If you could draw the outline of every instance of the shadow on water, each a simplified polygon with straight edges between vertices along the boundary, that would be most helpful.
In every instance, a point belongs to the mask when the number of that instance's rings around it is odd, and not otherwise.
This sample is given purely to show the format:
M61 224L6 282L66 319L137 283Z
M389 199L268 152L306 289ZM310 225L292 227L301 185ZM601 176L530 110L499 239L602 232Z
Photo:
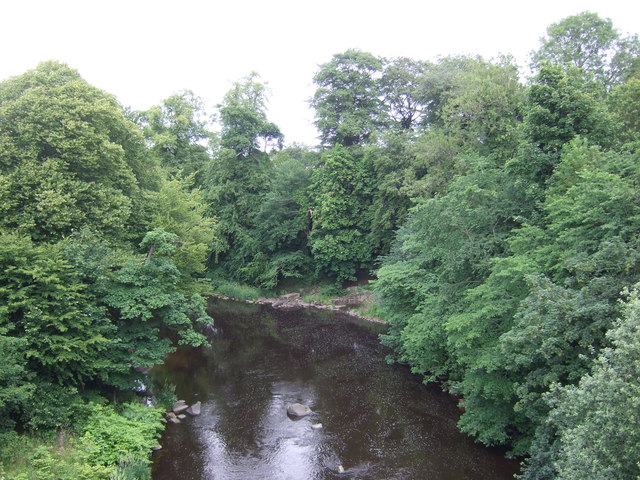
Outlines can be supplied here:
M153 480L228 479L320 480L341 478L418 480L509 479L517 470L517 463L503 458L500 452L480 447L456 430L459 413L455 401L435 388L426 387L403 366L385 364L386 351L378 342L376 332L381 327L362 324L331 312L281 312L266 306L252 306L231 302L211 301L210 312L217 322L207 332L212 342L211 347L180 350L168 358L165 365L153 371L154 376L175 384L177 396L191 403L202 401L202 414L176 425L168 424L161 442L163 449L153 455ZM297 420L289 418L285 410L290 403L302 403L312 408L314 414ZM311 428L316 423L322 423L322 429Z

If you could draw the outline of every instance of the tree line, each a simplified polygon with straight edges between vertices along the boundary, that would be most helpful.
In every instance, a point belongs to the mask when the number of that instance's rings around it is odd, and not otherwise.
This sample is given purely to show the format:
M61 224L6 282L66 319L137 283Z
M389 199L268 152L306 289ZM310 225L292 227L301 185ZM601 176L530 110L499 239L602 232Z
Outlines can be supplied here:
M331 278L337 285L372 271L381 311L390 328L382 341L393 348L395 359L461 397L460 429L486 445L507 445L513 455L526 455L522 478L636 478L640 427L634 413L640 398L637 372L639 252L640 43L636 36L622 36L609 21L587 11L551 25L532 56L531 75L524 83L512 58L447 57L434 61L380 57L358 50L346 50L318 67L312 101L320 145L284 147L284 135L267 117L267 87L255 73L235 83L216 108L215 126L196 94L184 90L142 113L122 108L112 96L86 83L75 70L57 62L45 62L33 70L0 83L0 237L0 431L77 428L79 418L92 425L91 411L106 414L98 399L124 396L139 380L139 370L158 364L179 343L198 345L205 341L193 325L208 321L202 297L220 278L271 289L290 278ZM119 460L116 454L93 463L112 467Z

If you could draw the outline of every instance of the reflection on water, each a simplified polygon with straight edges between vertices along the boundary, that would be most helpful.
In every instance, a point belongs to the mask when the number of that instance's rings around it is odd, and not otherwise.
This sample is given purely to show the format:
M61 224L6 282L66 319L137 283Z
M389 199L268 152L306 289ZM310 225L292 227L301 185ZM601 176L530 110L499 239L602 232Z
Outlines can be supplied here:
M502 458L501 453L479 447L457 431L455 424L459 414L453 400L436 389L429 389L403 367L387 365L384 359L386 353L369 327L326 312L279 312L266 307L251 307L226 301L211 304L211 313L216 320L215 329L210 330L212 347L182 350L168 358L165 366L154 371L154 375L175 384L177 395L191 403L202 401L202 414L177 425L168 425L161 441L163 449L154 454L153 480L188 479L243 480L248 479L309 480L352 478L377 480L390 479L420 480L501 479L511 478L518 465ZM314 412L311 416L296 420L287 416L286 407L295 402L308 405ZM311 424L322 423L323 429L313 430ZM340 465L346 472L337 473Z

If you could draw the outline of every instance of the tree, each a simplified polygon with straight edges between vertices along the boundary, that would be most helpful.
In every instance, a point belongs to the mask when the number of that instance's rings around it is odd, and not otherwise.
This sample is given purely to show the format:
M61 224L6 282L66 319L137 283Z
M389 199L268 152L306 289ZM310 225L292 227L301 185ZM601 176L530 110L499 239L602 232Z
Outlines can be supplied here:
M533 68L540 69L545 62L561 65L572 65L582 70L588 79L594 79L602 83L609 88L615 85L622 83L637 64L640 53L640 43L637 36L621 37L610 19L602 19L597 14L589 12L583 12L579 14L568 17L550 26L547 30L547 37L542 39L540 49L532 54Z
M273 169L270 181L270 187L256 216L257 229L255 235L259 240L262 256L253 261L250 267L256 271L255 275L263 286L275 287L280 280L289 277L300 277L313 271L313 264L308 245L308 237L311 224L309 189L311 184L313 167L318 163L319 154L302 147L292 147L276 153L272 158Z
M191 91L184 91L166 98L161 105L153 107L141 115L141 120L147 140L150 144L152 153L158 157L162 165L171 172L183 176L193 175L195 185L201 185L203 172L209 159L208 144L212 135L207 129L203 101Z
M563 387L555 383L545 398L551 407L551 411L546 422L546 429L556 433L547 437L551 440L534 450L532 458L527 461L523 478L534 480L544 475L562 480L585 478L597 480L637 478L640 474L638 459L640 455L640 426L636 413L640 405L640 344L637 339L640 328L640 304L638 292L634 290L624 307L623 316L606 335L611 346L602 350L591 372L583 376L577 384Z
M154 207L150 217L150 224L169 233L177 235L178 243L170 255L186 284L192 280L192 276L204 273L207 260L212 248L220 249L223 241L218 231L217 222L214 218L206 218L206 206L203 193L200 189L191 189L191 178L183 179L176 179L163 181L158 192L148 192L149 203Z
M559 153L563 146L578 135L586 139L591 143L605 148L610 146L613 133L614 124L610 115L600 97L594 84L585 80L574 70L565 71L561 66L545 64L541 68L533 83L527 91L527 103L524 119L525 137L544 154L534 175L539 179L545 180L552 172L559 159Z
M389 116L401 130L412 130L421 125L426 114L426 106L422 102L419 96L420 88L424 76L430 67L428 62L414 60L406 57L398 57L386 63L380 80L380 90Z
M521 122L524 99L524 89L518 80L518 69L511 58L506 57L497 62L487 62L480 59L467 59L462 70L456 76L455 81L446 92L441 93L439 115L443 129L450 136L458 140L464 150L474 152L487 157L492 156L502 163L516 154L520 140L519 127Z
M219 106L222 129L219 148L214 154L207 173L205 197L209 205L209 214L219 219L219 229L223 240L214 251L212 260L221 262L230 276L250 282L256 282L253 268L246 269L261 248L254 234L257 228L256 218L269 188L269 178L272 168L268 154L260 149L260 143L265 142L265 150L271 140L280 144L283 138L278 128L266 120L266 87L258 82L254 74L235 85L225 96L223 103Z
M489 325L481 323L474 325L473 319L465 315L465 294L484 280L489 271L492 259L503 254L508 233L515 225L515 219L529 208L525 191L507 172L488 167L485 159L478 159L475 171L454 181L446 194L422 201L411 209L407 222L399 231L395 244L379 271L375 288L392 326L384 341L396 347L399 360L409 363L414 371L424 375L428 381L439 375L448 375L459 383L466 367L472 372L490 369L492 344L487 331ZM473 352L482 352L477 357ZM471 393L470 387L464 394Z
M102 360L105 351L113 346L112 336L113 328L105 318L99 315L84 292L85 287L75 276L72 266L65 260L59 247L47 245L34 245L28 238L4 234L0 243L0 269L3 273L0 279L0 328L9 336L19 339L23 354L28 361L28 368L42 380L53 383L64 383L70 385L82 385L95 377L99 371L108 367Z
M378 78L383 68L383 61L367 52L351 49L334 56L331 61L322 65L314 77L317 88L311 102L316 113L316 125L320 132L321 144L328 146L340 144L346 147L367 142L378 128L386 122L380 97L380 89Z
M87 84L76 71L56 62L47 62L24 74L0 83L0 225L23 232L36 240L55 241L86 225L113 238L129 240L144 221L144 209L140 186L149 187L154 183L154 165L147 161L143 140L136 126L129 121L113 97Z
M357 272L371 260L371 247L368 240L370 224L369 213L372 191L372 168L361 159L353 155L344 147L337 145L323 154L321 160L322 166L314 171L311 189L313 193L312 227L309 241L318 272L327 273L338 281L354 280Z
M259 81L259 75L254 72L240 82L236 82L230 91L225 96L222 104L218 106L222 125L220 140L220 146L234 151L240 156L247 157L254 154L256 150L267 150L271 141L277 146L282 148L283 136L278 127L266 119L266 86Z
M614 116L617 120L616 128L617 132L616 137L620 143L632 142L640 140L640 74L626 82L613 88L610 93L607 99L608 104Z

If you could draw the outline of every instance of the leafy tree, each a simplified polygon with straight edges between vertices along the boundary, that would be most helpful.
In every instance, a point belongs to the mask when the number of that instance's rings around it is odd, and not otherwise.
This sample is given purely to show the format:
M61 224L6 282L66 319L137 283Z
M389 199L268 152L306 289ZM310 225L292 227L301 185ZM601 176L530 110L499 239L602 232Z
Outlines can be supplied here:
M412 146L407 134L403 132L397 134L389 132L384 137L384 146L373 145L366 147L365 154L372 165L375 173L373 196L371 208L372 217L371 222L371 243L375 252L387 254L394 240L396 231L404 222L411 204L411 194L405 188L408 179L413 182L411 174L415 172L412 168L414 161Z
M568 17L550 26L547 30L547 37L542 39L540 49L532 55L533 67L539 69L547 62L560 65L571 65L579 68L587 75L609 87L623 82L637 62L640 55L640 43L637 36L621 37L620 33L614 28L611 19L601 19L597 14L590 12L584 12Z
M542 399L552 383L575 384L587 371L604 342L604 334L617 314L618 293L623 286L638 281L638 255L634 239L637 234L637 213L634 205L636 176L623 166L632 161L628 156L606 155L579 138L563 148L561 161L548 182L547 194L542 210L543 217L533 216L538 222L518 228L508 239L510 255L494 260L490 273L482 283L468 292L461 313L452 316L447 323L446 339L466 366L460 389L465 397L465 412L459 425L486 443L493 435L503 443L513 430L518 432L514 437L514 453L528 452L532 438L548 414L548 407ZM620 177L616 172L626 172Z
M506 172L493 168L478 168L484 161L478 160L477 171L455 180L447 194L421 202L411 209L407 224L399 230L396 244L378 272L378 280L375 288L393 325L384 341L398 349L399 359L409 363L414 371L432 379L439 375L449 374L460 379L460 367L473 361L476 369L482 365L483 357L475 359L468 353L483 346L485 339L482 333L466 330L461 325L466 319L454 317L461 313L465 292L480 283L487 275L493 258L501 254L509 231L515 226L514 218L526 209L527 199L519 185ZM454 333L448 341L448 332Z
M239 156L248 157L254 154L256 150L266 150L273 141L278 148L282 146L283 136L278 127L266 119L266 86L260 82L258 74L254 72L240 82L236 82L230 91L225 96L222 104L218 106L222 128L220 139L220 146L235 151ZM265 145L260 145L261 141Z
M158 191L148 193L149 202L153 207L153 211L150 215L150 223L155 227L178 236L176 247L171 253L171 258L187 283L192 275L204 273L207 259L212 248L220 249L223 241L218 234L216 220L206 217L206 206L203 193L200 189L190 189L191 178L183 179L176 178L172 180L163 181Z
M144 221L140 187L153 184L153 165L148 163L142 138L136 126L128 120L113 97L87 84L74 70L55 62L46 62L36 69L0 83L0 225L19 230L37 240L56 240L86 225L114 238L129 239Z
M35 389L34 385L30 382L32 374L28 369L26 354L26 339L6 335L7 328L3 326L0 330L0 350L3 354L0 360L0 419L0 432L13 427L15 422L11 419L16 417L18 412L26 405L31 398Z
M585 80L574 70L564 71L560 66L544 64L527 92L527 104L524 120L525 134L528 140L545 155L537 163L538 171L534 173L538 179L546 179L552 172L559 159L559 153L562 147L578 135L586 139L591 143L605 148L610 146L614 124L594 85Z
M162 165L173 173L178 173L183 176L194 175L196 186L201 184L203 172L209 160L209 154L207 144L211 138L211 134L207 129L203 101L191 91L185 91L165 99L161 105L153 107L142 114L141 119L146 137L151 146L151 152L159 158Z
M368 240L369 226L369 206L371 202L372 188L371 168L363 156L359 158L352 154L344 147L338 145L323 154L321 161L323 166L314 171L311 189L313 196L312 227L309 241L318 271L327 273L340 281L355 279L356 272L368 263L372 257L371 247Z
M192 328L194 322L204 323L210 320L205 311L203 299L197 295L187 297L179 291L180 273L169 256L176 248L177 236L157 229L146 234L140 245L146 252L144 258L140 256L129 259L126 264L113 272L101 302L108 308L108 316L116 327L117 348L110 349L109 356L116 364L127 366L126 370L116 370L110 375L105 375L105 382L122 388L128 387L132 380L131 367L149 367L161 363L167 354L174 350L171 339L160 335L161 330L174 331L181 344L202 345L206 339Z
M260 240L261 256L255 259L249 267L256 270L254 276L259 279L260 284L267 287L274 287L279 280L289 277L299 277L313 270L311 255L307 244L311 219L310 201L308 192L311 182L313 168L318 161L319 154L303 148L295 147L278 152L272 157L273 171L270 181L270 187L256 217L257 230L256 235Z
M405 57L399 57L391 60L384 65L383 73L380 79L380 89L389 117L402 130L412 130L421 125L426 114L426 106L422 102L419 94L424 75L431 66L428 62L415 60Z
M76 278L71 266L64 259L59 247L44 245L34 245L28 238L4 234L0 243L0 269L3 273L0 279L0 326L8 335L21 339L30 370L50 382L80 385L94 377L99 370L105 367L102 361L103 352L113 346L110 336L114 329L104 318L92 316L93 311L84 293L84 286Z
M207 173L205 197L209 205L209 215L217 217L222 241L213 250L213 260L223 264L228 275L249 282L255 282L255 269L250 267L255 255L261 251L259 242L254 233L257 229L256 218L269 188L269 180L272 166L267 153L260 150L260 143L264 141L266 146L271 141L282 142L282 136L278 128L266 120L266 91L264 85L256 81L257 76L253 75L238 83L228 92L220 109L220 118L222 122L222 130L220 140L221 148L215 152Z
M380 86L378 80L383 68L383 61L369 53L351 49L334 56L330 62L322 65L314 77L317 88L311 103L316 112L316 125L320 132L321 144L328 146L339 144L347 147L367 142L378 128L386 122L380 97Z
M517 67L510 58L503 58L497 63L486 62L479 59L467 59L464 69L457 74L454 84L445 92L441 94L439 115L442 121L442 126L449 135L459 140L465 150L475 152L485 156L492 156L503 162L515 154L520 140L518 126L521 120L524 97L524 90L518 79Z
M616 133L616 137L620 143L637 142L640 138L640 74L624 83L613 88L608 97L607 101L611 111L618 122Z
M640 475L639 463L640 428L636 413L640 404L640 370L640 345L637 340L640 329L640 305L637 292L633 293L624 308L624 315L607 334L611 346L602 350L591 373L584 375L577 384L563 387L555 383L545 398L551 406L551 411L546 421L547 429L556 433L546 437L552 440L541 448L534 449L532 458L527 462L523 478L530 479L554 477L558 479L591 478L598 480L635 478Z

